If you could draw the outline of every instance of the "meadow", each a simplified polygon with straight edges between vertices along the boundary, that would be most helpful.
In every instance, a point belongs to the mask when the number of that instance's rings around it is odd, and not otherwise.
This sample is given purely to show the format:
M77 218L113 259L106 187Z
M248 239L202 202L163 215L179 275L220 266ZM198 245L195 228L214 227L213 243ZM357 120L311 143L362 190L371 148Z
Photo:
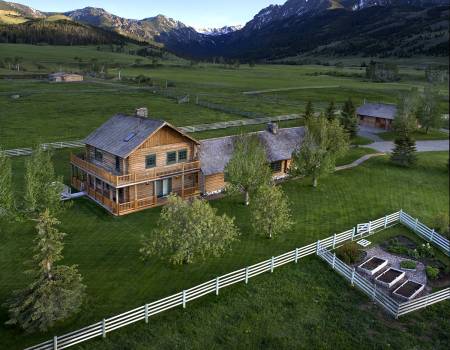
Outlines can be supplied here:
M290 180L281 185L289 197L295 223L292 230L270 241L255 234L251 227L248 208L243 205L240 197L227 197L210 202L219 212L234 216L242 235L231 251L222 257L194 265L173 267L155 258L145 262L140 259L139 250L142 235L151 233L161 210L157 208L119 218L113 217L88 199L77 199L61 216L61 230L68 234L65 240L64 263L78 265L87 287L87 296L82 311L43 334L25 335L15 328L3 326L8 317L6 308L0 308L0 349L18 349L81 327L197 284L219 275L268 258L402 208L431 226L436 213L449 211L448 152L420 153L418 166L407 170L393 166L386 157L375 158L354 169L338 172L320 181L318 189L312 189L309 179ZM87 62L93 58L123 65L122 74L124 81L90 79L80 84L55 84L31 79L0 79L0 148L30 147L37 143L81 139L117 112L131 114L136 107L147 106L151 117L164 119L178 126L242 119L241 114L215 111L195 104L195 98L259 115L277 115L303 112L306 101L311 99L320 111L332 99L339 105L350 97L358 104L366 100L394 103L398 94L412 88L422 88L426 84L422 62L405 62L401 67L402 80L398 83L382 84L365 81L357 59L344 68L325 66L241 65L239 69L209 64L192 65L187 61L170 57L155 68L150 67L145 59L141 65L135 65L136 56L109 52L90 47L60 47L13 45L0 45L0 58L21 56L25 72L14 72L0 67L0 75L41 73L49 71L77 69L76 56ZM187 310L170 311L151 320L150 325L133 326L109 335L107 339L78 346L83 349L262 348L325 348L330 345L342 348L400 348L446 349L449 343L450 321L438 315L450 314L450 304L446 302L397 321L391 319L317 259L309 258L301 264L284 268L272 275L262 275L247 286L237 286L222 292L219 298L207 297L189 306ZM9 224L0 223L2 242L0 246L0 305L14 290L29 284L24 265L32 253L35 222L26 221ZM192 102L183 104L127 80L139 75L151 77L158 86L170 81L169 94L190 95ZM198 139L262 130L264 124L195 133ZM23 195L24 157L12 158L15 189L19 205ZM55 152L53 157L57 173L69 183L69 150ZM366 148L353 148L338 164L345 164L373 151ZM448 87L444 83L440 87L442 112L448 109ZM302 121L281 122L281 126L298 126ZM353 144L368 144L368 139L356 138ZM109 68L109 75L118 76L118 68ZM242 94L249 91L264 91L256 94ZM330 75L329 71L336 71L341 75ZM37 64L45 65L45 70L39 69Z

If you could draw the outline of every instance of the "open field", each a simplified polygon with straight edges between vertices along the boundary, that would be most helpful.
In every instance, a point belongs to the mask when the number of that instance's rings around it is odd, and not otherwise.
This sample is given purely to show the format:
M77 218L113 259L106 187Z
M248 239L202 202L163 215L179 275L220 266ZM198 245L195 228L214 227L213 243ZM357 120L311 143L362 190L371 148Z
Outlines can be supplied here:
M68 233L65 250L65 263L78 265L88 287L88 297L82 311L47 334L23 337L17 330L1 327L0 335L6 347L15 349L82 326L191 286L216 276L259 261L351 227L356 224L402 208L431 225L433 216L438 212L449 210L448 195L449 185L447 165L448 152L419 154L420 163L416 168L405 170L391 165L385 157L372 159L355 169L339 172L321 181L318 189L313 190L308 179L289 181L282 185L290 199L295 221L294 229L271 241L262 238L253 234L248 217L248 209L242 205L240 197L231 197L211 202L220 212L235 216L237 224L243 233L239 243L234 244L232 251L221 258L209 260L202 264L174 267L155 259L145 263L141 261L138 252L141 235L150 231L161 209L153 209L121 218L114 218L92 202L85 199L77 200L61 217L63 231ZM350 332L324 332L325 328L334 327L359 330L359 339L372 338L371 327L360 326L369 322L381 332L389 332L394 323L371 306L370 301L348 287L318 262L310 260L314 267L288 268L279 281L276 276L264 276L248 289L238 287L236 295L233 290L223 292L229 303L211 302L209 297L199 303L198 318L188 310L171 312L159 317L148 336L155 348L170 348L182 341L183 335L194 331L193 324L181 321L191 319L201 323L204 331L217 336L192 338L193 344L208 346L211 341L233 347L234 340L246 338L250 347L265 339L263 329L271 325L278 329L283 321L282 316L271 324L268 318L274 308L291 300L296 310L306 310L292 313L284 306L292 323L313 330L307 344L315 344L319 341L352 343ZM4 272L0 278L0 300L4 300L12 290L27 284L27 276L22 274L24 261L29 257L34 224L27 222L1 227L4 243L0 248L0 266ZM390 343L406 349L413 342L431 341L431 336L440 338L443 343L449 340L443 333L443 326L448 327L448 320L438 321L438 314L448 312L448 302L421 313L417 317L409 316L394 326L403 329L421 329L420 333L411 332ZM133 327L112 337L119 347L142 347L132 332ZM68 177L68 151L56 152L54 158L58 172ZM13 158L15 180L21 189L24 157ZM240 311L246 301L241 296L255 300L242 310L250 310L253 305L261 310L260 324L255 318L259 313L252 315ZM355 300L356 304L351 306L333 297L329 284L342 288L337 295L348 295L345 300ZM269 300L273 286L277 286L277 296L267 309L261 306ZM341 314L343 310L351 311L351 317L333 319L325 314ZM224 318L229 319L226 333L219 333L218 322ZM164 327L176 333L176 337L158 337ZM268 348L286 347L287 343L269 343ZM319 294L315 297L305 290L312 287ZM7 319L6 311L2 309L0 319L2 323ZM255 322L256 326L246 333L245 329ZM232 321L238 314L245 315L237 321ZM217 314L211 313L209 307L217 308ZM101 343L92 343L93 348L100 347ZM433 343L437 349L444 344ZM319 277L315 271L324 271ZM293 336L294 344L300 339ZM294 290L299 296L293 297Z
M340 77L325 75L313 75L314 72L325 72L331 68L320 66L257 66L253 68L243 66L239 69L225 69L220 66L207 65L190 67L165 65L156 69L127 67L122 71L124 77L130 77L142 74L152 78L158 84L167 80L172 82L175 86L168 89L168 93L178 96L191 95L190 103L178 105L176 101L151 92L147 87L121 83L92 81L76 84L51 84L43 81L17 80L0 80L0 146L4 148L28 147L38 142L52 142L83 138L103 122L116 113L132 113L137 106L147 106L152 117L164 119L178 126L237 119L242 119L242 115L238 115L234 111L220 112L195 105L196 95L200 101L218 104L244 112L252 112L258 115L279 115L303 112L306 101L312 100L317 110L323 110L330 100L334 100L338 106L351 96L356 105L362 104L364 100L394 103L399 93L413 87L422 87L425 83L424 77L414 74L406 74L402 82L390 84L372 83L359 78ZM301 89L266 93L254 95L245 95L241 92L255 89L282 88L300 85L306 87ZM443 113L448 110L448 87L443 85L441 107ZM123 54L112 54L127 60L136 57ZM38 46L39 54L44 55L45 49ZM10 97L15 94L21 95L17 100ZM68 53L63 59L72 60ZM92 52L103 54L94 50Z

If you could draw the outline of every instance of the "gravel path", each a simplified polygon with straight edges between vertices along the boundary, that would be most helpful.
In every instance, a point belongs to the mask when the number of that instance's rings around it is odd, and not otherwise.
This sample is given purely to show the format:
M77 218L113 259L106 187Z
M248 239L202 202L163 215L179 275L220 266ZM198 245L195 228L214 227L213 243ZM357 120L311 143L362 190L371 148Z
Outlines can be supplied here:
M388 253L378 246L368 249L367 252L367 259L372 258L370 257L376 256L380 258L385 259L389 261L389 266L400 270L400 262L406 260L410 260L412 259L407 259ZM405 271L407 279L426 285L427 283L427 278L424 264L417 262L417 267L416 271L411 271L401 270Z
M417 152L443 151L449 151L449 140L437 140L433 141L416 141ZM384 141L380 142L375 142L371 144L362 146L374 149L380 152L390 153L394 146L394 142L390 141Z

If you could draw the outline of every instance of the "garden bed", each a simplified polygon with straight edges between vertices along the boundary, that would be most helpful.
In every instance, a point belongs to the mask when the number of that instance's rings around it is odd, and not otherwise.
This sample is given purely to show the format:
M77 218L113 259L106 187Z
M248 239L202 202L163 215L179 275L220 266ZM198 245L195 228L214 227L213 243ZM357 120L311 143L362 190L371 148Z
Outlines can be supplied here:
M425 285L409 280L405 282L393 292L394 295L399 297L405 300L410 300L417 296L425 287Z
M360 270L367 274L371 276L373 276L382 269L387 266L388 262L386 259L382 259L378 257L374 256L359 266L358 267Z
M392 268L390 268L384 272L375 279L376 282L381 285L389 289L390 288L392 287L400 281L405 277L405 272Z

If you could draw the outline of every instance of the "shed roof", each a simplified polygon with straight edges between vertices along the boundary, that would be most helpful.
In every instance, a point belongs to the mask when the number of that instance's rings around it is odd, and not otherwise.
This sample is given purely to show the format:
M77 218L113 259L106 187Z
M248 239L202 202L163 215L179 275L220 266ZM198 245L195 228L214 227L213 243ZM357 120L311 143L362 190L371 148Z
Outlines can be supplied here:
M59 72L55 72L57 73L53 73L49 74L49 77L60 77L73 75L71 76L81 76L81 74L73 73Z
M281 129L275 134L268 131L262 131L254 133L261 141L266 150L267 156L269 162L274 162L282 160L291 159L292 153L299 145L304 136L305 131L303 127L295 127ZM204 140L200 144L199 158L200 158L202 172L206 175L211 175L224 172L225 166L229 161L233 153L234 145L238 135L224 137Z
M357 109L357 114L366 116L383 118L386 119L394 119L396 114L397 110L396 106L391 104L371 103L366 103Z
M85 140L86 144L123 158L127 157L153 134L164 126L169 126L195 142L196 140L185 134L163 120L159 120L143 117L119 115L115 115L89 135Z

